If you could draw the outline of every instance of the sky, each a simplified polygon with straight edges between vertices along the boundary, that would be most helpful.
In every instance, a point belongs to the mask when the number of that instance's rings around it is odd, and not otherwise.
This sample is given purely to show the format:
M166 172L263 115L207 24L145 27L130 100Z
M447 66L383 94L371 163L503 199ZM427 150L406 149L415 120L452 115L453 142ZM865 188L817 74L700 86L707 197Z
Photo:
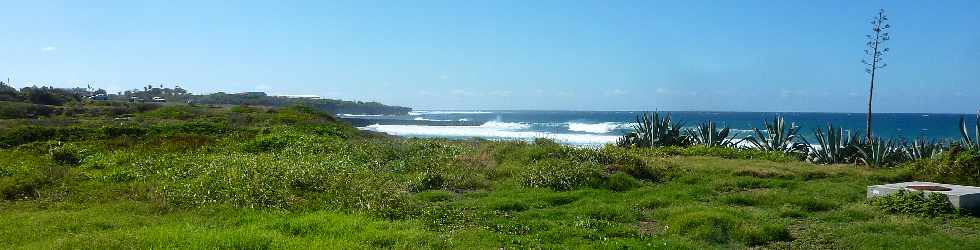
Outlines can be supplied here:
M980 17L980 0L918 1L578 1L166 1L37 1L0 0L0 78L12 78L14 86L47 85L62 87L93 85L114 92L148 85L180 86L195 93L258 91L286 95L312 94L330 98L373 101L422 109L667 110L847 112L865 112L869 79L861 62L872 15L884 7L892 25L885 68L878 72L874 104L877 112L975 113L980 107Z

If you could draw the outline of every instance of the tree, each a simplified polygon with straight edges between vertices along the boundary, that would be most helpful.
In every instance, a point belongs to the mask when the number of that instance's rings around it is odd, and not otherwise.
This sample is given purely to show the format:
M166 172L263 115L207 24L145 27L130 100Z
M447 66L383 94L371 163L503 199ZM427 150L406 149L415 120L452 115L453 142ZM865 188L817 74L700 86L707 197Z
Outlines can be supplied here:
M871 21L872 29L871 34L866 35L867 39L865 53L868 58L861 61L866 66L865 70L870 76L870 83L868 99L867 124L866 131L868 141L872 140L872 104L875 80L877 70L887 66L883 61L884 54L889 51L889 48L884 47L884 43L890 40L890 36L888 32L890 25L887 23L888 19L885 13L884 9L880 9L876 17Z

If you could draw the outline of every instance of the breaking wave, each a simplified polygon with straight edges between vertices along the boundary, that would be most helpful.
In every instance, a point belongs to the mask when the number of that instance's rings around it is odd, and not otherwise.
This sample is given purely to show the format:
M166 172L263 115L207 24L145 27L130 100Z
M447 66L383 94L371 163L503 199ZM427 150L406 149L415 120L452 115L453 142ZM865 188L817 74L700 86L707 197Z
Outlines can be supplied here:
M583 132L599 134L605 134L611 132L616 129L623 128L626 124L614 122L592 123L584 123L569 122L567 125L569 131Z
M482 111L410 111L408 114L412 116L417 116L429 114L491 114L494 112Z
M532 140L535 138L548 138L563 143L575 145L592 146L602 145L615 142L618 136L610 135L558 133L535 131L528 131L531 125L523 123L516 123L491 121L478 126L433 126L411 125L382 125L376 124L361 128L363 129L386 133L400 136L419 137L438 137L461 138L470 138L477 137L489 139L514 140Z

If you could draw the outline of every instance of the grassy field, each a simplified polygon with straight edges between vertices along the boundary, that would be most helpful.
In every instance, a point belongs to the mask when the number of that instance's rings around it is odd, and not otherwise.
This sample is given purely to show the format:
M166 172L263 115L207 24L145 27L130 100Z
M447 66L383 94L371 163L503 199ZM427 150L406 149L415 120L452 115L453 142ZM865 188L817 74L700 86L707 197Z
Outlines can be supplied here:
M909 180L912 176L905 168L875 169L851 165L815 165L765 153L736 153L710 149L575 149L539 139L535 143L406 139L362 133L327 116L301 107L274 109L247 107L216 108L177 106L143 112L123 120L104 117L65 117L3 120L0 156L0 249L117 248L235 248L258 249L301 248L459 248L466 249L583 248L693 249L716 248L832 249L970 249L980 245L980 218L957 214L929 217L885 213L865 201L866 185Z

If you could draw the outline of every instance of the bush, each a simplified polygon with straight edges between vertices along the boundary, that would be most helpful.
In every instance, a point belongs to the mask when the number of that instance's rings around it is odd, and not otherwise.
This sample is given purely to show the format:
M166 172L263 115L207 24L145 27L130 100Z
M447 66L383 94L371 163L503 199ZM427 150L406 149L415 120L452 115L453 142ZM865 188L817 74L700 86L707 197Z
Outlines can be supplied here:
M24 200L37 198L38 192L37 190L44 184L44 180L31 176L23 178L7 177L0 177L0 196L2 196L3 200Z
M411 191L416 192L438 189L442 188L446 182L445 178L441 175L437 173L431 173L426 171L419 174L412 182L409 187Z
M942 153L936 157L917 160L905 165L912 173L912 175L920 179L936 182L952 184L967 185L976 186L980 185L980 152L969 150L964 150L957 146L953 146L949 151Z
M934 217L946 214L956 213L956 211L945 195L937 193L926 193L918 191L914 192L909 192L901 189L899 192L884 196L875 198L869 201L871 205L879 208L887 212L893 213L906 214L928 217Z
M615 173L606 178L604 183L604 187L610 190L617 191L626 191L637 187L641 185L640 182L635 179L629 175L619 172L620 173Z
M202 115L201 110L190 106L184 105L168 105L143 113L144 116L157 118L164 119L171 119L186 120L194 118Z
M0 119L36 118L37 117L50 116L56 112L56 109L50 106L33 104L16 102L0 102Z
M265 152L280 151L292 148L312 145L314 138L313 138L291 131L280 130L267 134L260 135L242 145L244 152L258 153Z
M520 180L521 184L526 187L543 187L561 191L574 189L586 185L591 184L602 174L602 168L594 163L555 159L535 161L521 173Z
M64 144L58 141L57 144L50 147L49 154L52 160L57 163L64 165L75 165L79 164L84 157L84 149L81 148L73 144Z
M601 152L604 160L608 165L608 169L622 172L637 179L649 181L662 181L668 178L670 171L675 168L675 165L665 161L653 161L651 162L645 161L638 156L636 150L620 148L620 147L607 146Z
M35 165L33 169L28 169L5 177L0 175L0 194L3 200L25 200L38 198L40 191L44 186L57 181L62 180L68 176L68 168L63 166L51 166L47 165L41 166Z
M707 241L715 243L726 243L730 241L732 232L738 226L737 223L738 218L727 212L711 210L705 210L703 211L696 211L669 218L670 232L676 232L684 236L695 239Z
M674 233L691 238L721 244L729 243L734 240L750 246L757 246L776 241L787 241L792 239L786 224L779 220L774 220L764 217L752 218L732 210L705 208L682 213L671 217L667 221L669 225L668 233Z
M307 106L299 104L283 108L272 110L275 113L274 120L280 123L287 124L299 124L316 122L321 121L333 121L337 120L330 115Z

